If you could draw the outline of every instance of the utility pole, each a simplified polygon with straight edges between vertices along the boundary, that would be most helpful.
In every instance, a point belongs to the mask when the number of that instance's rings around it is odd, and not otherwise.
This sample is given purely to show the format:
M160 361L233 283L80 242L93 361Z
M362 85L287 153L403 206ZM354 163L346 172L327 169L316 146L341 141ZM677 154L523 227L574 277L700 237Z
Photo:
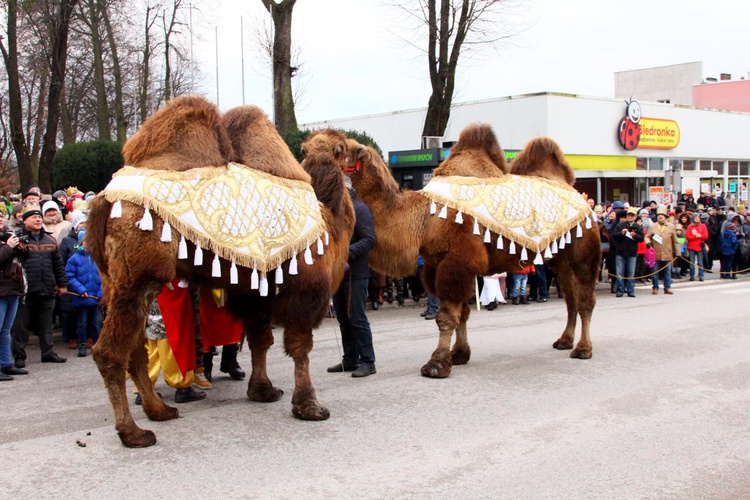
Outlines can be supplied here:
M216 62L216 93L217 107L220 107L219 88L219 60L218 37L218 25L215 28L215 40Z
M241 69L242 75L241 73L242 96L242 105L245 106L245 82L244 59L244 27L243 18L242 15L240 19L241 29Z

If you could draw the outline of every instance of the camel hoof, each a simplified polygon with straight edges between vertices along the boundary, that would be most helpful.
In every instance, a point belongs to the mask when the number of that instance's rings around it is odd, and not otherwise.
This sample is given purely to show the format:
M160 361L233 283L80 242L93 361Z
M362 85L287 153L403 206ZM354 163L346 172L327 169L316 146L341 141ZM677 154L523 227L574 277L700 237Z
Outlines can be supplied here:
M560 350L568 350L573 348L573 346L572 342L566 341L561 338L559 339L553 343L553 348Z
M179 412L177 408L173 407L163 404L162 408L159 408L155 410L150 410L145 407L143 408L144 412L149 419L153 421L166 421L179 418Z
M257 402L274 402L279 400L285 392L283 390L273 387L270 383L266 384L251 384L248 385L247 396L249 400Z
M593 356L591 350L587 350L576 348L571 352L570 356L571 358L584 359L589 359Z
M438 363L433 361L430 361L421 368L421 374L426 377L431 378L445 378L449 376L451 372L451 365L446 365L442 363Z
M293 405L292 410L293 416L301 420L314 421L320 421L329 419L330 413L327 408L316 401L309 401L298 405Z
M149 430L144 430L137 428L137 432L130 433L120 432L118 434L124 446L130 448L143 448L153 446L157 441L155 434Z
M457 349L451 352L452 365L464 365L468 363L471 356L471 351L469 347L464 349Z

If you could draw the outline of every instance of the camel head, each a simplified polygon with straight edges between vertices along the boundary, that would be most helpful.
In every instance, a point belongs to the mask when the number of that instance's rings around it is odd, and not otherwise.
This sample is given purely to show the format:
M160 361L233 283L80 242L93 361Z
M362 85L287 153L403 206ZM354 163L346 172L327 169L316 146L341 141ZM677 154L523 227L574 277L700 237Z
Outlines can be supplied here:
M233 160L255 169L283 178L310 182L310 177L299 164L273 125L262 110L255 106L239 106L228 111L223 115L222 120L232 144L235 155Z
M342 172L345 170L345 154L347 150L347 137L342 133L333 129L314 130L304 142L301 147L302 154L304 155L303 168L308 158L315 156L320 157L321 155L328 156L330 163L338 165Z
M234 155L232 145L224 127L217 107L202 96L185 96L173 99L151 116L133 137L126 142L123 148L123 156L126 165L162 170L184 171L192 168L224 165L231 160Z
M508 172L507 162L505 158L505 154L500 145L491 126L484 124L471 124L462 131L457 142L451 148L449 158L434 171L434 175L448 176L452 175L467 176L490 177L502 176Z
M558 144L549 137L539 137L528 142L523 149L511 163L510 173L518 175L534 175L561 182L573 186L575 182L575 175Z
M394 197L399 191L398 185L392 176L388 167L382 158L374 148L360 144L352 139L347 139L347 153L346 157L347 171L351 172L352 185L360 197L367 197L367 193L378 192Z

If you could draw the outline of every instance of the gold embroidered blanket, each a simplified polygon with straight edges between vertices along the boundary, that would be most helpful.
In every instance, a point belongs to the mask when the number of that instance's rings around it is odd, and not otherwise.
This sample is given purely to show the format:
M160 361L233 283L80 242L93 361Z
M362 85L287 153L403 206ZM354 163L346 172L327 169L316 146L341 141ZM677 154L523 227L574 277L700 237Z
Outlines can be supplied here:
M230 163L224 167L205 167L179 172L146 169L127 166L118 171L103 192L106 199L113 203L124 200L143 206L153 211L183 236L197 245L239 265L267 272L277 267L284 261L306 249L325 233L325 226L318 201L311 185L304 182L279 178L235 163Z
M420 192L439 206L447 206L474 217L477 222L489 230L533 251L542 252L555 241L561 239L573 228L588 218L593 217L593 213L582 195L570 186L536 176L506 175L498 178L478 178L454 176L434 177ZM591 218L586 224L586 228L592 228ZM435 212L434 206L431 213Z

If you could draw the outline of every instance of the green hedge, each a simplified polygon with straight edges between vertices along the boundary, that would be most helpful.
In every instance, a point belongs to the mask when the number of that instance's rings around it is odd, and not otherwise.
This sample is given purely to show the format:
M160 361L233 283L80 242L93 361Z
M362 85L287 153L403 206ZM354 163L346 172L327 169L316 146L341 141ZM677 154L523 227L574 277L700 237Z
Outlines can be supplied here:
M299 131L288 133L283 138L286 143L297 160L301 162L303 158L301 151L301 144L305 141L312 131L310 130L299 130ZM343 130L339 130L347 136L347 137L355 140L361 144L373 147L382 157L383 154L381 149L370 135L363 131Z
M124 163L120 144L113 141L99 140L101 141L82 142L66 145L57 152L52 163L52 182L53 190L63 189L69 186L74 186L83 192L93 191L98 192L104 188L110 181L113 173L123 167Z

